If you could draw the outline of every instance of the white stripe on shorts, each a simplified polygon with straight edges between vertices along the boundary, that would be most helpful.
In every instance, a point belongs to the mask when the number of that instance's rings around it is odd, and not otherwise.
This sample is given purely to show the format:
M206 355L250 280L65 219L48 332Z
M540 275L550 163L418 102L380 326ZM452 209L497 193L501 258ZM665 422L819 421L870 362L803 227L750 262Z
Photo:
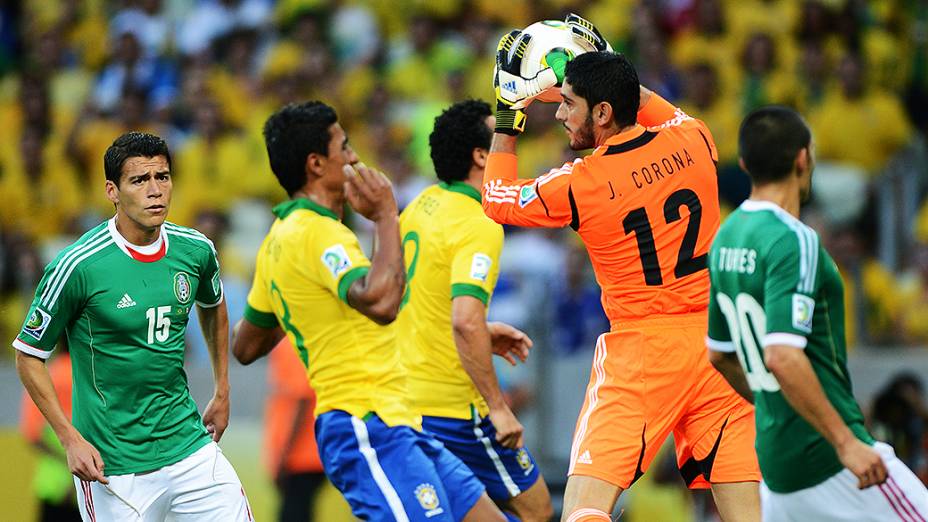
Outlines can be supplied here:
M357 440L359 445L359 449L367 462L375 482L387 501L393 515L397 522L410 522L406 513L403 505L396 491L386 475L378 460L375 449L370 445L369 436L365 423L352 415L351 420Z
M478 414L474 414L474 434L484 446L488 455L493 463L495 468L500 476L511 497L515 497L521 493L520 488L515 483L506 469L499 456L492 445L492 441L487 437L479 426L481 420Z

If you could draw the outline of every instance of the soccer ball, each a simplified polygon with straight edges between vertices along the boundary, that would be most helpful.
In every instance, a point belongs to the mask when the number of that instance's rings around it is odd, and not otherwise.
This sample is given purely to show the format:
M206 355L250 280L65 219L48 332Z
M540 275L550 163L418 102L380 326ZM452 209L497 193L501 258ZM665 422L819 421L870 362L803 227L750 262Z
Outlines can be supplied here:
M521 76L525 78L532 78L541 70L549 66L553 68L559 79L563 78L565 68L568 61L581 54L588 52L596 51L595 47L582 37L575 36L571 29L565 22L558 20L544 20L531 24L522 31L532 36L528 44L521 65ZM534 100L545 102L560 102L560 84L546 90Z

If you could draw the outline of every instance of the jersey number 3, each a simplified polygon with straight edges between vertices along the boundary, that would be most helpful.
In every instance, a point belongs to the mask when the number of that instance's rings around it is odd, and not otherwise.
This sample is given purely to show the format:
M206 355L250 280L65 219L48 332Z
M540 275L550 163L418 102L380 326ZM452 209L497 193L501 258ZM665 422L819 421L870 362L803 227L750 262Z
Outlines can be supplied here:
M680 207L685 205L689 211L689 219L677 258L674 274L678 279L706 268L706 254L694 257L702 211L701 203L696 193L689 189L681 189L672 193L665 202L663 210L666 224L670 224L682 219ZM622 222L626 234L635 233L646 284L650 286L658 286L663 284L661 267L657 255L651 224L645 208L641 207L630 212Z

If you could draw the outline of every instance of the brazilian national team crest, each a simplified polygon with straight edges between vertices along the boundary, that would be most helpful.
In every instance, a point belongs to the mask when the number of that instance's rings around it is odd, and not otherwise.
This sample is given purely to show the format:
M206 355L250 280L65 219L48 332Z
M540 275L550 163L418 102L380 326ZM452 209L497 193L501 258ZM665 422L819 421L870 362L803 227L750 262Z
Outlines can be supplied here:
M173 288L176 297L181 304L185 304L190 301L192 294L192 289L189 275L183 272L177 272L174 277L174 283Z
M534 464L525 448L520 448L517 453L516 458L519 465L522 469L524 474L527 475L534 469Z
M444 513L443 509L440 505L440 500L434 487L434 486L428 483L421 483L414 491L415 495L421 506L425 511L426 518L430 518Z

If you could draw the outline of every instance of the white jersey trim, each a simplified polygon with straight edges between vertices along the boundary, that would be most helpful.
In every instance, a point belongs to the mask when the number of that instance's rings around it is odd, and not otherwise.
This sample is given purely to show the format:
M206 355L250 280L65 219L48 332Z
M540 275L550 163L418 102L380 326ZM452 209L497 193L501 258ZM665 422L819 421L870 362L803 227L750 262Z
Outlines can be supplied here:
M17 338L13 340L12 345L15 349L25 353L39 358L44 360L50 357L53 351L47 351L36 348L29 345L22 341Z
M393 515L397 522L409 522L409 518L405 511L403 504L398 494L389 480L379 462L375 449L370 445L369 436L365 423L356 417L351 416L351 422L353 426L355 435L358 442L360 451L364 457L369 467L376 484L384 496Z
M195 302L199 307L208 309L216 307L223 303L224 299L224 289L220 280L220 288L219 297L217 301L212 304L208 304L195 300Z
M515 497L521 493L520 488L515 483L503 464L501 459L493 447L490 439L486 437L479 425L481 420L479 415L474 415L474 433L478 440L482 443L496 470L503 482L510 496Z
M592 367L595 379L592 385L588 387L587 396L587 408L582 414L576 431L572 446L568 475L572 474L580 453L580 448L586 436L588 428L589 420L598 403L599 395L599 389L604 383L606 376L604 365L607 354L607 347L604 333L598 339Z
M807 337L791 333L781 332L783 333L769 333L765 335L762 341L762 345L766 347L774 345L784 345L802 349L806 348L808 341Z
M706 345L710 350L718 352L731 353L735 352L736 348L734 342L730 341L722 341L716 340L706 337L705 341Z
M750 212L767 210L773 213L796 234L800 252L800 270L799 279L796 291L811 295L813 293L817 272L817 267L819 255L819 240L817 235L812 229L790 214L781 207L770 201L752 200L746 200L739 206L742 210Z
M107 247L113 243L112 238L108 238L98 243L92 249L88 246L87 248L81 250L81 256L70 259L70 265L64 273L58 280L57 285L55 290L42 300L42 304L48 312L53 309L72 272L81 262Z
M74 260L84 252L102 243L108 242L107 229L99 231L85 242L75 247L69 251L60 259L51 273L47 281L40 297L40 303L47 307L48 297L53 293L53 289L58 286L61 281L62 276L68 269Z
M159 237L152 243L148 245L136 245L128 241L118 230L115 223L116 215L107 221L107 228L114 242L127 256L132 257L129 248L140 254L149 256L157 253L164 242L165 252L167 252L169 245L164 225L159 228Z

